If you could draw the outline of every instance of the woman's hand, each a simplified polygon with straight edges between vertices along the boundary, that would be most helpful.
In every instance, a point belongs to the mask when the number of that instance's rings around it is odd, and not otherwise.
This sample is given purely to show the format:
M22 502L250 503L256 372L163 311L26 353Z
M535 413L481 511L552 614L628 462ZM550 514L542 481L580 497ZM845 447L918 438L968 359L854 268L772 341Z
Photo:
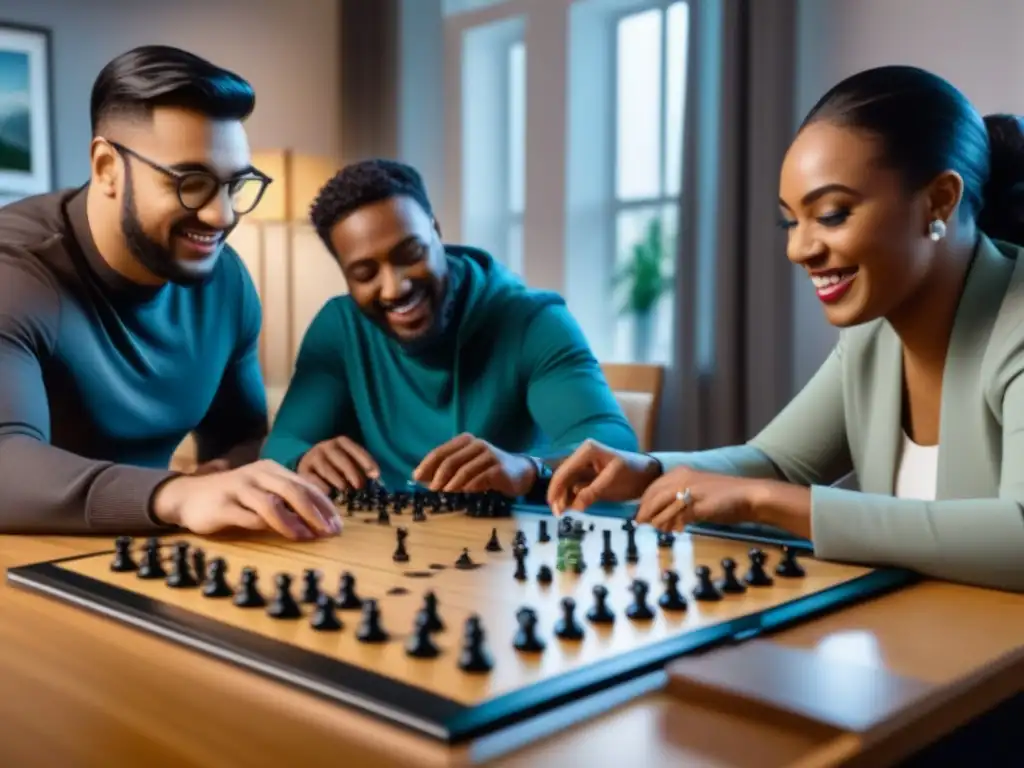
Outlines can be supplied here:
M643 495L635 518L638 523L646 523L661 531L680 531L688 524L695 522L708 522L725 524L754 521L759 499L764 497L768 481L700 472L681 466L665 474L649 486Z

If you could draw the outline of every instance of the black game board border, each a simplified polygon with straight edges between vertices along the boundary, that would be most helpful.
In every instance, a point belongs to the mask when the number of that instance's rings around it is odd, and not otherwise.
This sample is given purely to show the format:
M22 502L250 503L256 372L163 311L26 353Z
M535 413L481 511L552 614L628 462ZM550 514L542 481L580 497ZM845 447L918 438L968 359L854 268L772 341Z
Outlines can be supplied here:
M902 587L916 579L909 571L882 568L818 592L780 604L766 610L707 627L583 667L497 697L477 706L468 706L347 663L280 642L60 567L61 563L107 554L98 552L12 568L7 571L7 580L16 586L34 590L176 642L314 694L319 695L450 744L476 738L554 710L580 698L604 692L643 675L662 669L668 662L686 654L726 642L744 639ZM492 644L506 639L488 638Z

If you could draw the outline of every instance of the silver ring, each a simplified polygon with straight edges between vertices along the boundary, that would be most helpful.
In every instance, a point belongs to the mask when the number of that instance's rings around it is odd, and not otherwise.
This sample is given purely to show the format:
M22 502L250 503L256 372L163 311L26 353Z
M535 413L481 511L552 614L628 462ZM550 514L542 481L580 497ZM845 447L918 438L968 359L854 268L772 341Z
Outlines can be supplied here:
M680 503L683 508L689 507L692 503L693 500L691 490L687 487L685 490L676 492L675 496L676 500Z

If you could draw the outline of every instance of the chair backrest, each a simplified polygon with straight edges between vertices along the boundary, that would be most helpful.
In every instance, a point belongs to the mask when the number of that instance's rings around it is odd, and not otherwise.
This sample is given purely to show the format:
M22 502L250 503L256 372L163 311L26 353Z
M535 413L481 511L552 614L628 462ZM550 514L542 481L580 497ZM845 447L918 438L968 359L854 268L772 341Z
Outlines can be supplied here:
M661 401L664 376L664 367L657 365L604 363L601 367L605 377L624 413L636 432L642 451L650 451L653 445L656 421Z

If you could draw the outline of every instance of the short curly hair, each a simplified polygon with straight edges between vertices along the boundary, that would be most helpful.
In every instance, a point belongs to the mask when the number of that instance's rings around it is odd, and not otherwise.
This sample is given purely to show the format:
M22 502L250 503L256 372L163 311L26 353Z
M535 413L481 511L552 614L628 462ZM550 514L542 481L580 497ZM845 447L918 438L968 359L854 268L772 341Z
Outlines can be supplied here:
M397 161L382 159L369 159L346 166L324 185L311 207L310 219L317 232L331 251L330 232L339 221L360 207L382 200L399 196L406 196L414 200L433 218L433 211L422 177L413 167Z

